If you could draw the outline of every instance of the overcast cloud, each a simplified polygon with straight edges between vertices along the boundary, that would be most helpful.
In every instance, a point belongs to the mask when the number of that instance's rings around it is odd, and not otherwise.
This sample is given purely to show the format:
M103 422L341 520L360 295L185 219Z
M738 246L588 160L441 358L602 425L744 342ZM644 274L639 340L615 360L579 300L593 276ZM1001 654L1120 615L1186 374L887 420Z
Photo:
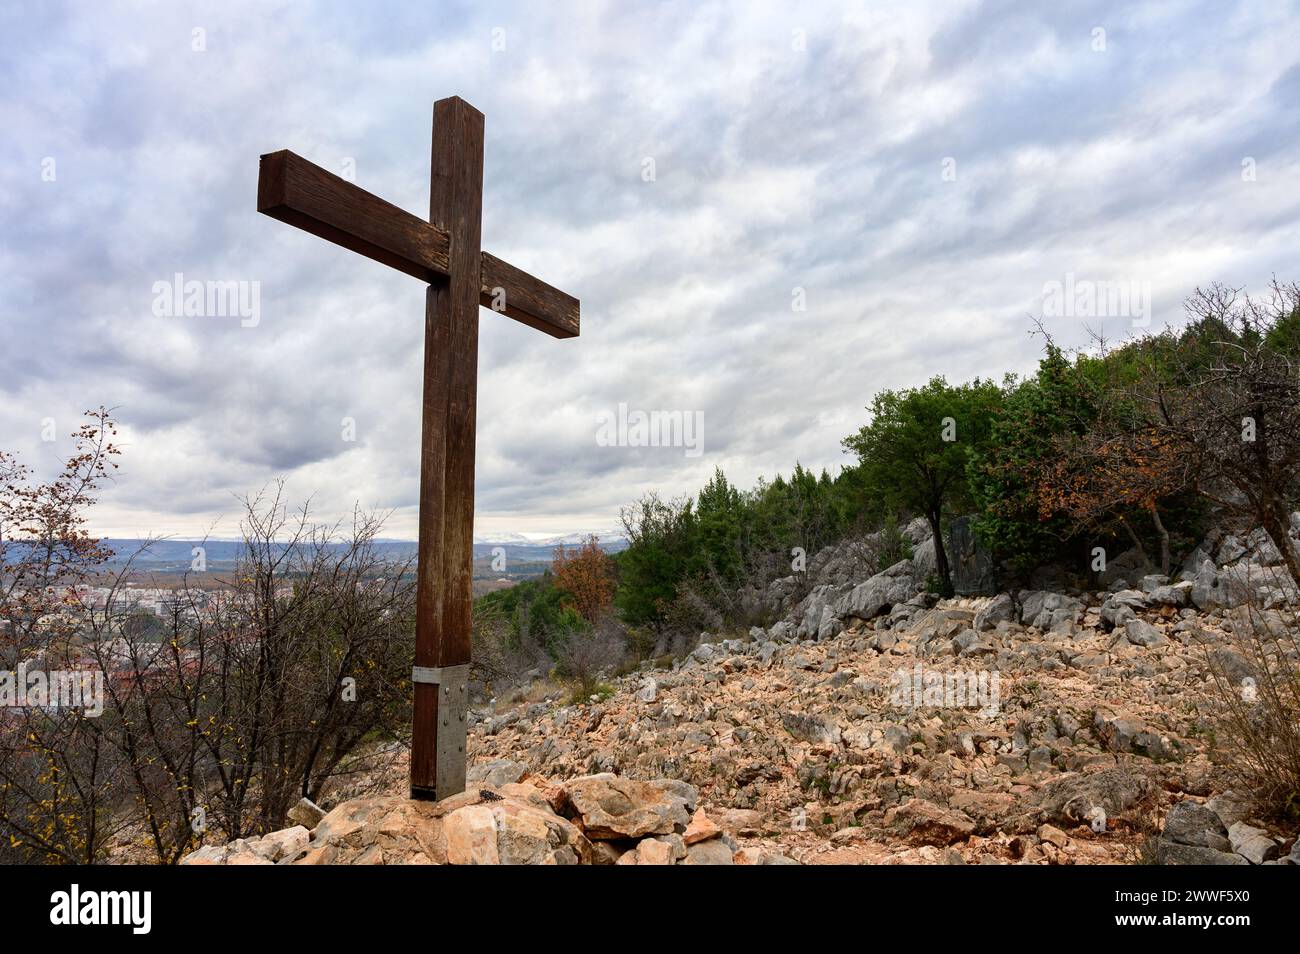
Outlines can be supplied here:
M582 299L582 336L561 342L487 311L481 313L477 471L477 532L556 532L616 525L618 508L652 487L668 495L693 492L717 465L743 486L794 466L841 467L840 439L863 422L871 394L943 374L954 380L1033 370L1042 344L1028 333L1049 281L1148 282L1154 325L1182 321L1182 298L1212 280L1258 289L1273 275L1300 280L1300 18L1292 2L1125 3L925 2L854 4L580 3L47 3L0 7L0 442L47 475L85 407L117 405L125 451L118 480L104 492L93 529L109 535L235 533L235 499L280 475L325 518L361 505L394 510L387 535L413 538L417 498L423 283L255 212L258 154L286 147L337 173L353 162L358 185L416 214L427 215L431 103L460 94L487 116L483 247ZM154 284L180 272L188 279L260 282L260 320L154 316ZM600 446L597 414L629 408L703 412L703 451ZM1047 326L1064 345L1083 345L1091 326L1122 337L1133 318L1048 317ZM356 441L344 441L343 418L355 419ZM61 440L41 441L51 417Z

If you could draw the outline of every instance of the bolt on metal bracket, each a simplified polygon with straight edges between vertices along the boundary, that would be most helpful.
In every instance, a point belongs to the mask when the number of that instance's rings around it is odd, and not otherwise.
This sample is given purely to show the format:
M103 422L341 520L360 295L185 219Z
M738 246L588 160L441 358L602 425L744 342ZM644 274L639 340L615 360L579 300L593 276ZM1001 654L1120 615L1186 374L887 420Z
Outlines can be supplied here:
M439 800L464 791L466 783L466 753L469 663L454 666L436 667L412 667L412 682L434 684L438 689L435 765L435 797Z

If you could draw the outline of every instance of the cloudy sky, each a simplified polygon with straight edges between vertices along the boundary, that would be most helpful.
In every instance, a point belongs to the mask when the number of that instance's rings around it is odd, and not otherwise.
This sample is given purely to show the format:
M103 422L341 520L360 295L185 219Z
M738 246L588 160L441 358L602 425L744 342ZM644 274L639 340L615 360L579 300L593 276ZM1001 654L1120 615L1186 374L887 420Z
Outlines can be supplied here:
M477 532L555 533L616 525L618 509L646 490L691 493L717 465L743 486L794 465L840 467L842 437L865 421L864 406L878 389L1033 370L1042 343L1027 333L1038 316L1064 345L1084 344L1091 326L1120 337L1149 316L1152 325L1181 321L1183 297L1212 280L1258 289L1272 276L1300 279L1300 10L1288 2L1125 3L924 2L794 5L786 3L223 3L47 3L0 6L0 444L48 474L85 407L117 406L125 451L118 480L104 491L92 528L107 535L237 533L236 497L281 476L326 519L360 505L392 510L387 535L413 538L417 498L423 283L255 212L258 154L286 147L407 210L427 214L431 103L458 94L486 114L483 247L582 299L582 336L558 341L488 311L480 313ZM619 406L703 415L700 449L605 445L598 422ZM241 282L259 294L257 319L157 314L155 283L185 280ZM1128 307L1046 315L1045 288L1068 282L1139 291Z

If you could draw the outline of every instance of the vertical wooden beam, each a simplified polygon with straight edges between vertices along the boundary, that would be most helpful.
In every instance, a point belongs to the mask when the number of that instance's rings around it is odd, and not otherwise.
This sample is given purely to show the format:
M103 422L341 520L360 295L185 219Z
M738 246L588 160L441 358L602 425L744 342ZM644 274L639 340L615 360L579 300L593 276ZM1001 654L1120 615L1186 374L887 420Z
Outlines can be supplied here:
M442 549L445 491L445 439L449 358L452 350L446 306L439 304L438 285L434 283L426 291L418 543L416 640L414 664L417 669L437 667L442 654L440 638L444 574ZM415 681L413 685L413 708L410 792L412 798L436 798L436 761L438 706L437 684Z
M484 115L456 96L434 103L431 173L430 223L446 232L450 240L448 276L431 284L426 303L425 375L422 432L419 567L415 667L435 673L438 683L415 682L411 793L414 798L443 798L465 789L466 678L471 656L472 583L478 311L481 286L481 224Z

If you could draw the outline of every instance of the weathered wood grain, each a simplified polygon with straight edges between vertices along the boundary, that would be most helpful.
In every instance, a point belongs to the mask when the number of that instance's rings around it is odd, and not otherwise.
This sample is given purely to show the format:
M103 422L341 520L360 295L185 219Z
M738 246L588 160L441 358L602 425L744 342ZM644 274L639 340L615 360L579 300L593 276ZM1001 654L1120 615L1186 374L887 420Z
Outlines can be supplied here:
M430 283L447 275L451 238L446 231L370 193L290 151L282 150L262 156L259 169L258 211ZM578 336L580 301L489 253L482 252L480 270L480 304L557 338ZM495 307L503 299L505 308Z
M444 231L289 151L283 150L262 156L259 171L258 206L259 211L425 281L434 281L448 272L449 238Z
M578 337L580 318L580 301L487 252L482 252L480 303L487 308L501 311L513 319L557 338ZM496 308L499 299L503 301L504 309ZM497 288L503 292L498 299Z
M471 636L477 356L484 117L456 96L435 102L431 170L430 221L451 237L448 277L429 286L426 314L426 354L422 438L419 562L416 637L416 666L450 667L471 662ZM412 797L448 796L447 779L439 780L435 771L437 734L451 728L440 725L436 697L432 707L433 739L413 740L411 785ZM429 722L429 702L416 695L416 726Z

